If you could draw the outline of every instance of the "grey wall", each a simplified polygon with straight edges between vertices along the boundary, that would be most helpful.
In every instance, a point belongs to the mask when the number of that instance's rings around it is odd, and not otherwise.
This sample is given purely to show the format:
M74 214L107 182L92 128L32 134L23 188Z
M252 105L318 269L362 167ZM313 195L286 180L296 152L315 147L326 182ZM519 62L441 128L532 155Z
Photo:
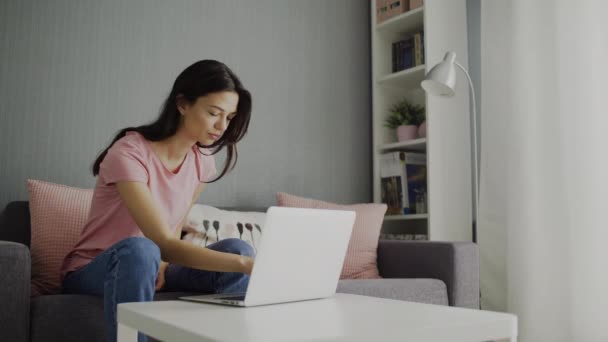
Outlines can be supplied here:
M0 207L9 201L27 199L26 178L32 178L92 189L95 181L90 171L91 162L119 129L153 120L178 73L194 61L207 58L221 60L233 69L253 94L254 107L250 132L239 147L240 157L236 170L219 182L208 186L199 201L214 205L267 206L275 203L274 192L281 191L332 201L354 202L371 200L370 65L369 3L365 0L251 1L209 1L89 0L67 1L2 0L0 6Z

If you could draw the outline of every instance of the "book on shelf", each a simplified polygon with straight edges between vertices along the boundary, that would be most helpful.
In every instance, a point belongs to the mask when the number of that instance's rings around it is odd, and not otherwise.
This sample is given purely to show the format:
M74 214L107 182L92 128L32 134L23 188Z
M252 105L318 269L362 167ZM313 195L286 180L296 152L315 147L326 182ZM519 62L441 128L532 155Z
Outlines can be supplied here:
M403 215L419 213L426 213L426 155L423 153L409 152L392 152L381 155L380 162L381 201L387 205L387 215Z
M393 58L392 63L392 72L398 72L410 68L414 66L414 43L412 39L404 39L396 42L392 44L392 54Z
M424 64L424 31L420 31L415 33L411 34L400 40L392 43L392 72L397 72Z
M413 43L414 57L414 65L416 66L424 64L424 33L425 32L421 31L414 34L413 37L414 45Z

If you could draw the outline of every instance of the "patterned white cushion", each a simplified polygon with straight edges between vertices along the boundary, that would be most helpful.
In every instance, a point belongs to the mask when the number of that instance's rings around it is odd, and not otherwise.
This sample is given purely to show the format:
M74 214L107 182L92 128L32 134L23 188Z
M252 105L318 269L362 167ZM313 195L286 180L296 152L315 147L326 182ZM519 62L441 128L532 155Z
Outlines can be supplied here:
M191 242L197 245L204 247L221 240L229 238L239 238L248 243L257 251L258 245L263 229L266 217L266 213L262 212L247 212L222 210L211 206L200 204L194 204L188 215L183 231L187 233L183 239Z

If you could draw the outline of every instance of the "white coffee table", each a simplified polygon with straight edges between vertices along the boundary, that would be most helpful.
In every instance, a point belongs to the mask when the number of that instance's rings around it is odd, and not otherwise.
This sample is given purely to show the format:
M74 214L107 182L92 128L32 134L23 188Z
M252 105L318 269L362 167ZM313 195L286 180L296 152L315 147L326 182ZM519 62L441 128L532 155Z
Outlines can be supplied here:
M132 342L137 340L137 330L163 341L197 342L202 341L409 341L463 341L472 342L505 339L515 342L517 335L517 317L509 314L425 304L337 293L334 297L327 299L245 308L178 301L165 301L141 303L124 303L118 305L118 342Z

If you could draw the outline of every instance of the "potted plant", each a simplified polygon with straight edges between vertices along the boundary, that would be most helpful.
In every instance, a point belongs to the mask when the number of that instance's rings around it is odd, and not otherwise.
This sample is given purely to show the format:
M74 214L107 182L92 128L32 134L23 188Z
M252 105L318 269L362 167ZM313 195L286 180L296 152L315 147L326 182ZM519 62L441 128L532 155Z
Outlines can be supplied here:
M408 100L404 99L391 107L389 114L385 121L385 127L392 129L396 129L397 133L398 141L403 141L417 138L418 126L422 124L425 120L425 109L423 106L411 104Z

